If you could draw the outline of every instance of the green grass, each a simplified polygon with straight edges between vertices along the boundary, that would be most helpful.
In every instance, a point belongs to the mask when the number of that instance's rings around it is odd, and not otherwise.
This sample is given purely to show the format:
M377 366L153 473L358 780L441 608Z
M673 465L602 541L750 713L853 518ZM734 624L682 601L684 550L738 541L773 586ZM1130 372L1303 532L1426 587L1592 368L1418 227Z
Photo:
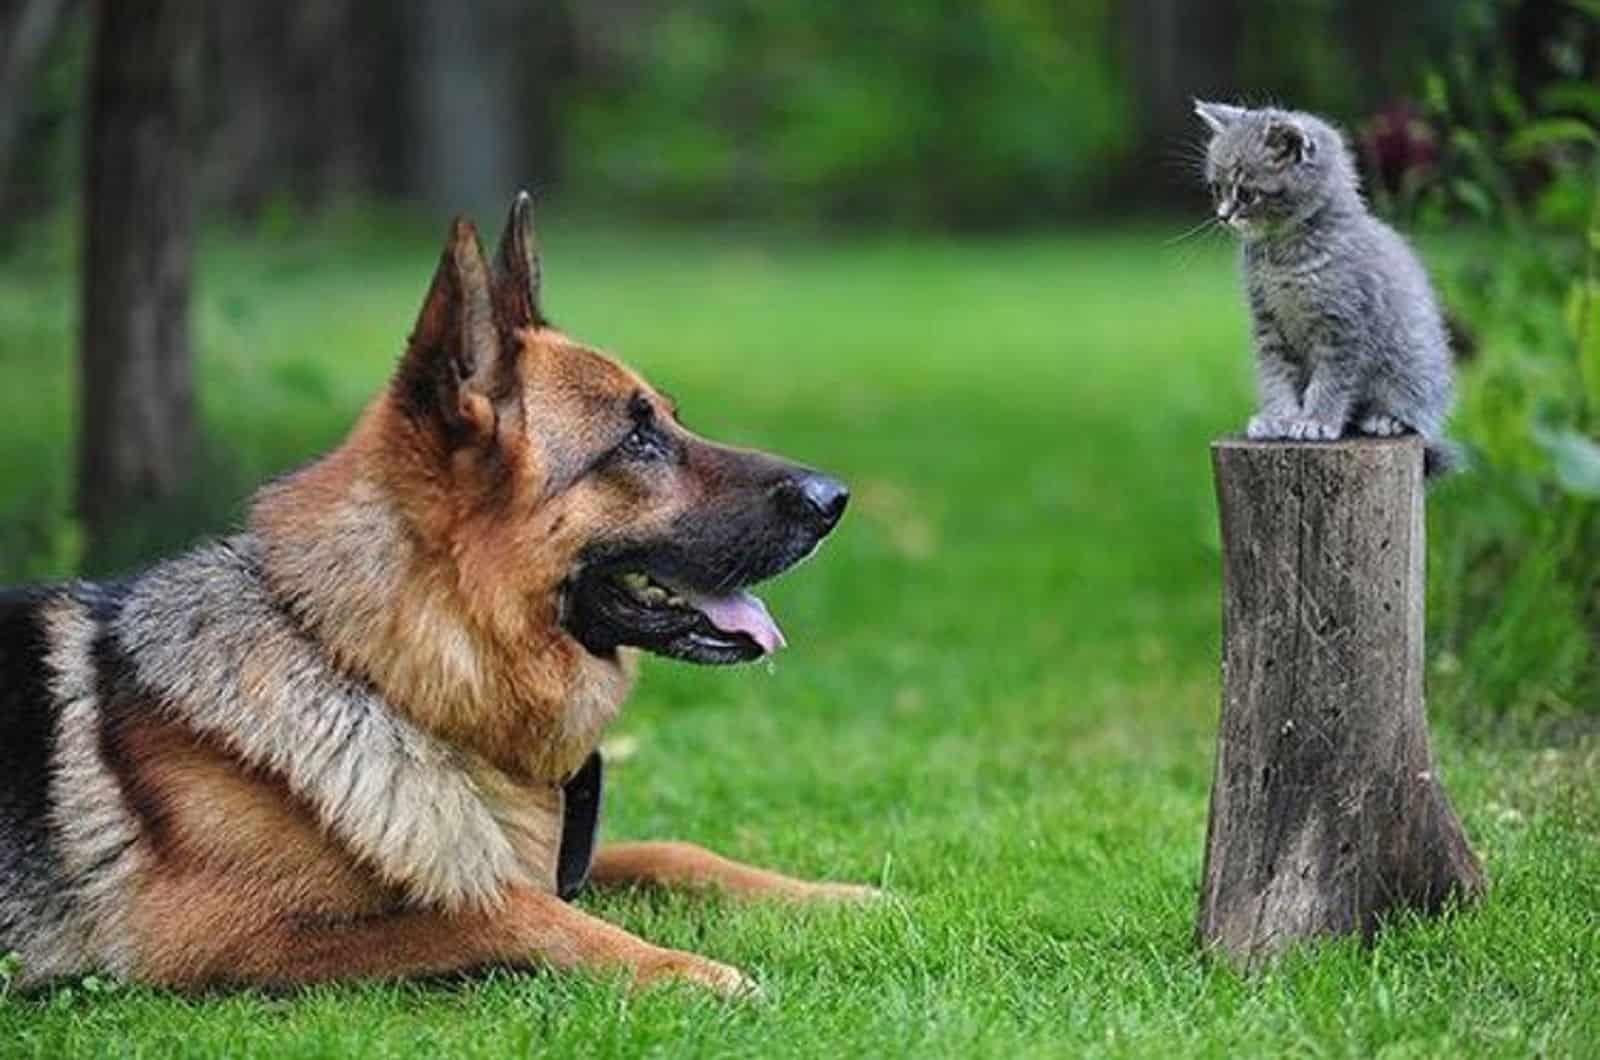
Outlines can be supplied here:
M1159 230L1008 242L870 241L823 244L765 234L612 234L561 218L546 224L547 307L570 332L619 351L680 400L689 424L712 436L771 448L844 475L856 489L851 512L822 555L767 594L793 645L773 666L720 671L652 664L613 734L637 746L611 773L608 835L684 837L801 874L883 882L894 899L867 910L794 910L637 895L585 900L584 905L646 937L743 966L767 986L768 1003L724 1005L672 989L631 999L617 984L527 972L461 983L334 987L275 998L246 993L194 1001L90 981L37 998L0 1000L0 1054L411 1056L599 1055L878 1056L1327 1056L1594 1055L1600 1044L1600 743L1487 743L1443 724L1436 735L1444 776L1494 882L1480 907L1436 922L1397 924L1371 947L1334 943L1291 958L1279 972L1247 980L1200 960L1191 944L1217 700L1218 570L1206 441L1242 422L1250 404L1244 320L1225 247L1163 251ZM214 243L203 258L199 312L206 422L220 453L199 512L226 522L250 482L332 444L383 379L409 328L436 252L432 238L401 225L387 232L328 230L312 241ZM0 393L0 449L10 532L34 550L4 557L16 571L50 572L72 561L76 540L58 519L67 486L71 290L58 253L43 253L0 267L0 357L13 384Z

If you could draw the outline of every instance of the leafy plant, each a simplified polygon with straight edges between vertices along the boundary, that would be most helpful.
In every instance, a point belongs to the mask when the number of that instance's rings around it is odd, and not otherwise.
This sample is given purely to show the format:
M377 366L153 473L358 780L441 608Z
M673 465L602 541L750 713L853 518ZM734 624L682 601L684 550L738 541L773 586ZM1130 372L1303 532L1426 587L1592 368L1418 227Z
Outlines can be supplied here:
M1457 429L1473 451L1473 477L1441 494L1433 598L1437 626L1444 633L1443 686L1452 707L1493 718L1593 711L1600 680L1595 648L1600 635L1600 444L1600 90L1594 84L1593 17L1577 2L1531 48L1508 49L1503 29L1517 4L1486 0L1471 6L1450 64L1427 78L1426 103L1432 122L1448 130L1439 170L1410 204L1421 223L1443 229L1466 217L1487 229L1487 238L1471 241L1465 262L1448 282L1449 301L1482 337L1482 352L1464 368Z

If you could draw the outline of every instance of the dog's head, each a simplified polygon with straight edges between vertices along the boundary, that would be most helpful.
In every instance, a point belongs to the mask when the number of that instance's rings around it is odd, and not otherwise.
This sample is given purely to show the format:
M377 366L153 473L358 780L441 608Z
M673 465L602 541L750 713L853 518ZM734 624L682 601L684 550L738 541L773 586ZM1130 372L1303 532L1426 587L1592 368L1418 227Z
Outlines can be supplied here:
M624 645L702 664L752 660L784 644L778 627L748 587L774 576L810 555L843 515L849 493L839 480L766 454L713 444L682 426L674 403L621 363L558 332L543 317L531 201L525 193L516 199L493 262L486 259L473 225L456 220L390 394L405 426L411 521L431 551L448 551L471 598L493 613L480 616L502 630L517 627L517 615L554 626L596 656L609 657Z

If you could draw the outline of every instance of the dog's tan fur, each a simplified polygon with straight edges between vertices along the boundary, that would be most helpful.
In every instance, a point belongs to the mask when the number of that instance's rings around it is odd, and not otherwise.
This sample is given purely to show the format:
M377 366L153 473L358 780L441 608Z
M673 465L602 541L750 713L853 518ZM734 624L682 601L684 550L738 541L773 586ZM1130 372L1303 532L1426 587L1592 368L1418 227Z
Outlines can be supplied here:
M594 750L633 682L632 652L591 655L561 626L561 589L588 543L619 528L663 528L718 489L715 464L678 471L664 488L584 473L616 433L618 410L642 394L670 421L675 410L636 373L548 327L538 313L537 264L522 198L494 266L485 261L470 223L456 222L394 385L369 406L341 448L261 491L245 533L155 569L117 598L115 618L99 618L94 593L66 591L45 600L53 696L63 705L55 734L57 810L71 903L16 905L40 924L18 947L39 978L98 966L174 987L440 974L500 963L617 971L640 983L681 977L729 994L751 989L742 972L700 956L662 949L591 917L556 896L556 862L562 835L562 785ZM864 898L868 888L804 882L737 864L685 843L640 843L601 848L590 877L596 886L679 886L794 899ZM106 818L98 834L75 837L66 818L76 799ZM123 659L124 676L107 681L108 658ZM438 400L439 416L418 416L417 402Z

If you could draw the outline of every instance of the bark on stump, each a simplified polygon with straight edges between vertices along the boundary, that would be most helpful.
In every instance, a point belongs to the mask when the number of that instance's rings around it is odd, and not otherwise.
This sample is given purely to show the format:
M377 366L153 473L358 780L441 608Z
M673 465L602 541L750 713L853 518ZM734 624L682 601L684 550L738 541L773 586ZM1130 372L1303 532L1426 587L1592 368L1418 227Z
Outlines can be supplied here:
M1421 443L1416 437L1313 443L1221 441L1213 445L1223 549L1222 707L1198 924L1199 942L1241 968L1257 968L1298 940L1359 932L1369 937L1386 913L1403 907L1435 913L1453 896L1470 900L1485 888L1483 871L1436 776L1423 707L1425 548Z

